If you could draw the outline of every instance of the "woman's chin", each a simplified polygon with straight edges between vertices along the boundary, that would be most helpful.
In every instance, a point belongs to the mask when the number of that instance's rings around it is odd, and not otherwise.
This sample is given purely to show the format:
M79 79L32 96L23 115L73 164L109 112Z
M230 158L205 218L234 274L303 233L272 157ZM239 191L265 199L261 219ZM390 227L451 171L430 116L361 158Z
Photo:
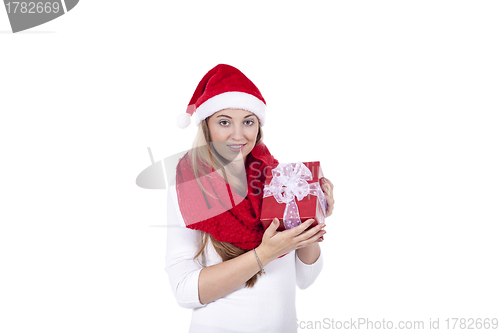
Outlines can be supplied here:
M237 152L232 152L232 151L227 154L228 157L225 159L228 159L230 161L239 161L244 159L244 157L241 151Z
M233 161L238 159L241 154L241 152L233 152L227 149L218 149L217 152L219 155L229 163L230 163Z

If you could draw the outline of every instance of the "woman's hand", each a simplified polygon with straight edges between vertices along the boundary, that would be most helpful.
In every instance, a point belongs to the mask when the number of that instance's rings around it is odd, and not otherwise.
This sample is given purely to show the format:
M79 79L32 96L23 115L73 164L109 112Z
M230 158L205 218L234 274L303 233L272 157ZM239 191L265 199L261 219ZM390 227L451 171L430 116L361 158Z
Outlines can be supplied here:
M258 255L264 266L271 261L291 251L305 247L316 242L327 232L323 229L325 225L323 222L306 231L306 229L316 220L312 219L309 219L294 228L282 231L277 231L279 224L278 218L275 218L263 235L262 243L257 247Z
M321 187L325 195L327 203L327 208L325 216L326 217L330 216L332 214L334 207L333 188L333 184L326 178L324 177L320 179L321 183Z

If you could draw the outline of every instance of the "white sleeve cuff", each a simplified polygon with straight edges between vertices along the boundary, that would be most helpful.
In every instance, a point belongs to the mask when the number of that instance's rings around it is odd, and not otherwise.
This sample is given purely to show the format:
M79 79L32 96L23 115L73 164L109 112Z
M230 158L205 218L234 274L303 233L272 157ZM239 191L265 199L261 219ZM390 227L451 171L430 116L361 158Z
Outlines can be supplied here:
M318 258L314 263L310 264L306 264L300 260L300 259L296 251L295 253L296 278L296 285L301 289L305 289L311 285L315 281L322 269L323 265L323 257L321 249L320 254Z

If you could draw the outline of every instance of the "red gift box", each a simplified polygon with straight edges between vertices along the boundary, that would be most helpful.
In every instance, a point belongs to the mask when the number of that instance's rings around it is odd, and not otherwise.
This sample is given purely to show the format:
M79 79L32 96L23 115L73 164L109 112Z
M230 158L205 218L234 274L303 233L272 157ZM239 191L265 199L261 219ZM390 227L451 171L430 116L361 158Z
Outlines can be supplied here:
M318 224L324 222L325 218L320 199L315 195L310 193L301 200L297 200L297 197L294 198L298 208L301 223L309 219L314 218L315 220L308 229L309 229ZM283 218L286 206L286 203L278 203L276 198L272 195L263 198L261 216L261 221L265 230L275 218L279 218L280 224L277 230L286 230L284 225ZM311 171L312 179L307 181L308 184L320 182L319 181L323 176L319 160L312 162L303 162L304 165ZM273 177L272 170L276 168L279 164L275 164L265 169L266 173L266 178L265 185L269 185ZM320 191L322 191L320 185L319 187ZM326 207L326 200L324 204Z

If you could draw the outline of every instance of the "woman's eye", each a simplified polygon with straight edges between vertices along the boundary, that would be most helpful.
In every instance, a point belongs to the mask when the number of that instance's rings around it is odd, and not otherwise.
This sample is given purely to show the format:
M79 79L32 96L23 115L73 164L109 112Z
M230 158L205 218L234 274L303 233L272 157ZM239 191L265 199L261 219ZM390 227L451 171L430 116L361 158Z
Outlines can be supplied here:
M223 126L227 126L229 123L227 120L223 120L218 123Z
M246 124L250 126L253 125L254 121L252 120L247 120L246 122L248 123Z

